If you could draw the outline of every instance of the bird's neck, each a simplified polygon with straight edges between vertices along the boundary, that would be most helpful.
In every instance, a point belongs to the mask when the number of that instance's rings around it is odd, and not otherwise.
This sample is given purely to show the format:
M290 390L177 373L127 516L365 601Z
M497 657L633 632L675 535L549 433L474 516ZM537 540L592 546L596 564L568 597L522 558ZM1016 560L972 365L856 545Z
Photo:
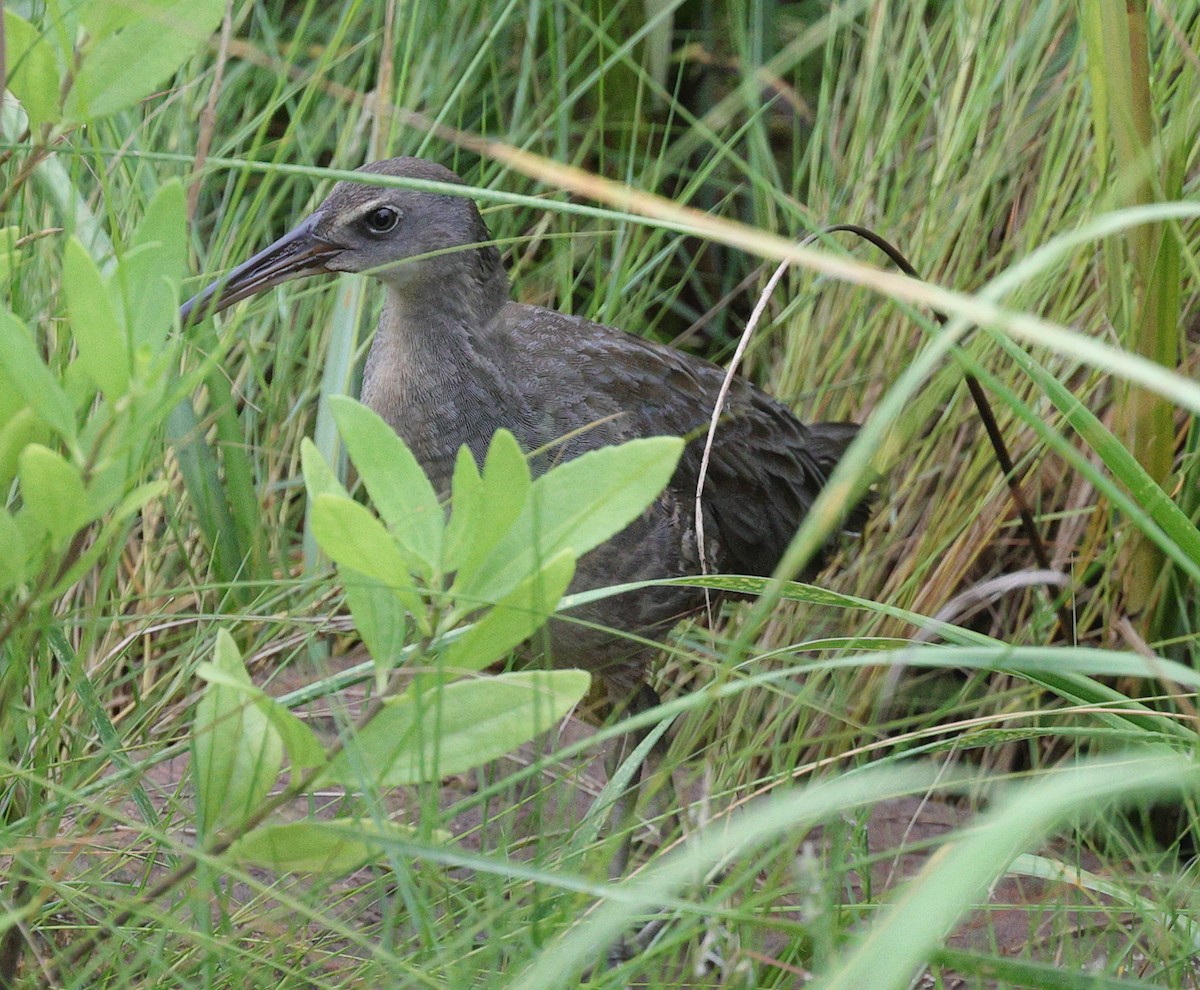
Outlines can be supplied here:
M479 458L496 429L512 425L505 421L520 402L510 370L504 367L504 325L499 315L508 298L507 278L497 264L490 278L440 278L427 284L432 291L414 291L411 285L401 288L389 286L386 301L365 368L362 395L364 402L382 416L411 448L435 484L442 489L448 484L458 448L466 443Z

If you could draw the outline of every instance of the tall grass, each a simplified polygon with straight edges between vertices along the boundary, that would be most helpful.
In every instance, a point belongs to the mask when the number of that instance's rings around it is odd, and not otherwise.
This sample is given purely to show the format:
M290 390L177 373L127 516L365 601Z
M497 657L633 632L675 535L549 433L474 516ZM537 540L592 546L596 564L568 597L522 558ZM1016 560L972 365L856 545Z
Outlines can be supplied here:
M1196 100L1200 7L1152 4L1122 28L1145 33L1146 91L1108 67L1094 39L1138 47L1089 3L666 3L471 0L457 4L231 4L229 21L152 97L78 128L2 130L4 222L24 240L6 259L7 307L32 328L44 363L74 396L79 314L66 308L61 227L77 235L102 271L131 252L133 231L168 178L191 187L189 291L268 243L319 202L332 176L380 154L424 154L471 182L512 273L515 295L726 359L777 257L796 257L750 346L744 370L807 419L866 420L858 479L874 478L878 507L862 538L842 541L817 590L761 582L740 588L765 594L713 627L685 625L667 647L656 678L672 723L670 759L688 833L649 843L626 883L607 885L600 745L622 727L580 728L478 774L365 798L370 815L414 825L373 868L342 877L273 875L202 856L194 878L151 902L144 893L193 852L194 801L184 769L200 665L224 629L236 639L256 680L330 734L353 718L372 671L341 613L341 593L304 536L308 505L300 470L301 439L314 436L330 464L341 458L324 399L353 389L380 300L356 281L293 284L182 336L132 481L164 483L140 510L62 552L67 581L28 582L5 599L1 618L0 979L16 986L575 986L749 986L903 987L926 969L932 985L1072 987L1197 986L1194 863L1198 546ZM1039 575L962 378L970 370L989 390L1058 574ZM875 252L840 236L807 254L790 247L813 227L866 223L900 245L929 284L898 278ZM1127 380L1152 386L1171 428L1152 453L1123 426ZM598 965L612 941L654 918L667 920L646 950L614 969ZM1135 106L1143 148L1120 145L1110 107ZM45 33L69 29L70 16L53 5L19 12ZM1154 298L1156 345L1125 335ZM1123 545L1153 547L1131 590ZM299 802L295 815L334 813L340 793ZM61 963L86 938L96 948L70 970ZM1179 359L1159 371L1132 356L1170 353ZM0 414L16 416L20 405L3 389ZM23 506L22 484L10 483L7 508ZM0 432L0 468L17 440ZM1061 629L1059 596L1075 619Z

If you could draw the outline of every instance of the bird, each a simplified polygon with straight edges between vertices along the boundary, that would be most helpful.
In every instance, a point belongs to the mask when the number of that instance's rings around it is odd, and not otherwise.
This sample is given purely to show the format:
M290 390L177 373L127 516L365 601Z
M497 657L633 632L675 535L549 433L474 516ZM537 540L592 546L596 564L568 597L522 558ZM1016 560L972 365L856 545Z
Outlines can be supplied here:
M702 570L693 509L705 432L726 375L723 368L695 356L600 323L514 300L502 258L473 199L428 189L339 181L316 210L290 232L195 295L180 310L181 325L201 320L282 282L328 273L363 273L384 284L386 297L362 375L361 400L401 435L439 492L448 489L458 449L465 444L480 464L495 432L507 428L532 459L534 473L593 449L645 436L672 435L690 438L667 488L637 520L579 560L570 592L654 579L697 576ZM819 491L859 428L843 421L804 424L783 404L740 377L733 378L713 448L703 495L704 562L710 572L765 576L772 573ZM661 703L647 676L656 646L681 619L705 609L705 591L694 587L656 586L595 601L551 622L545 649L553 666L584 668L600 678L612 706L634 715ZM437 163L410 156L364 165L361 174L461 185L462 179ZM861 520L862 503L847 510Z

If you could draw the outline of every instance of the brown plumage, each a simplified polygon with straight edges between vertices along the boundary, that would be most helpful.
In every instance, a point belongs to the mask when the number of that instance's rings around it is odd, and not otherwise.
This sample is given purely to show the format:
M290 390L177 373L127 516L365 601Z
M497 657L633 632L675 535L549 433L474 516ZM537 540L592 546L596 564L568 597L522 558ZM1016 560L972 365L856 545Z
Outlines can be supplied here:
M594 322L510 300L508 280L484 222L470 199L432 192L340 182L318 209L297 228L185 304L182 320L210 314L283 281L328 272L364 272L384 283L388 293L365 370L362 398L404 438L439 489L447 488L457 449L465 443L480 460L497 428L508 428L528 452L575 434L535 462L534 471L596 447L646 435L693 435L669 487L642 517L580 561L572 590L700 573L692 514L703 436L725 372L708 362ZM801 424L788 409L743 380L735 378L714 448L705 489L706 558L709 571L770 575L820 488L858 427L842 423ZM582 628L565 618L554 621L549 643L556 665L586 667L603 677L615 702L634 696L638 709L654 702L643 680L650 651L593 626L659 639L678 619L703 607L703 591L683 588L655 588L599 601L572 614L592 625ZM461 181L445 168L416 158L397 158L368 165L363 172L445 182Z

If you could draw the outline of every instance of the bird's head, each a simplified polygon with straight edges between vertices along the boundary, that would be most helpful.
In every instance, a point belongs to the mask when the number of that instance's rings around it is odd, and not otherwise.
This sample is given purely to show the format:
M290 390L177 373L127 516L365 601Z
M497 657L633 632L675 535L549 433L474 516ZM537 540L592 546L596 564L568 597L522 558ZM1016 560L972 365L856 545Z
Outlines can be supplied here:
M426 285L433 291L441 279L450 278L461 284L464 276L483 285L500 263L494 247L474 248L491 237L472 200L435 191L339 181L318 209L287 234L210 285L184 304L179 313L183 324L220 312L237 302L288 280L335 272L364 273L376 277L402 294ZM437 182L461 184L459 177L439 165L418 158L395 158L366 165L359 172Z

